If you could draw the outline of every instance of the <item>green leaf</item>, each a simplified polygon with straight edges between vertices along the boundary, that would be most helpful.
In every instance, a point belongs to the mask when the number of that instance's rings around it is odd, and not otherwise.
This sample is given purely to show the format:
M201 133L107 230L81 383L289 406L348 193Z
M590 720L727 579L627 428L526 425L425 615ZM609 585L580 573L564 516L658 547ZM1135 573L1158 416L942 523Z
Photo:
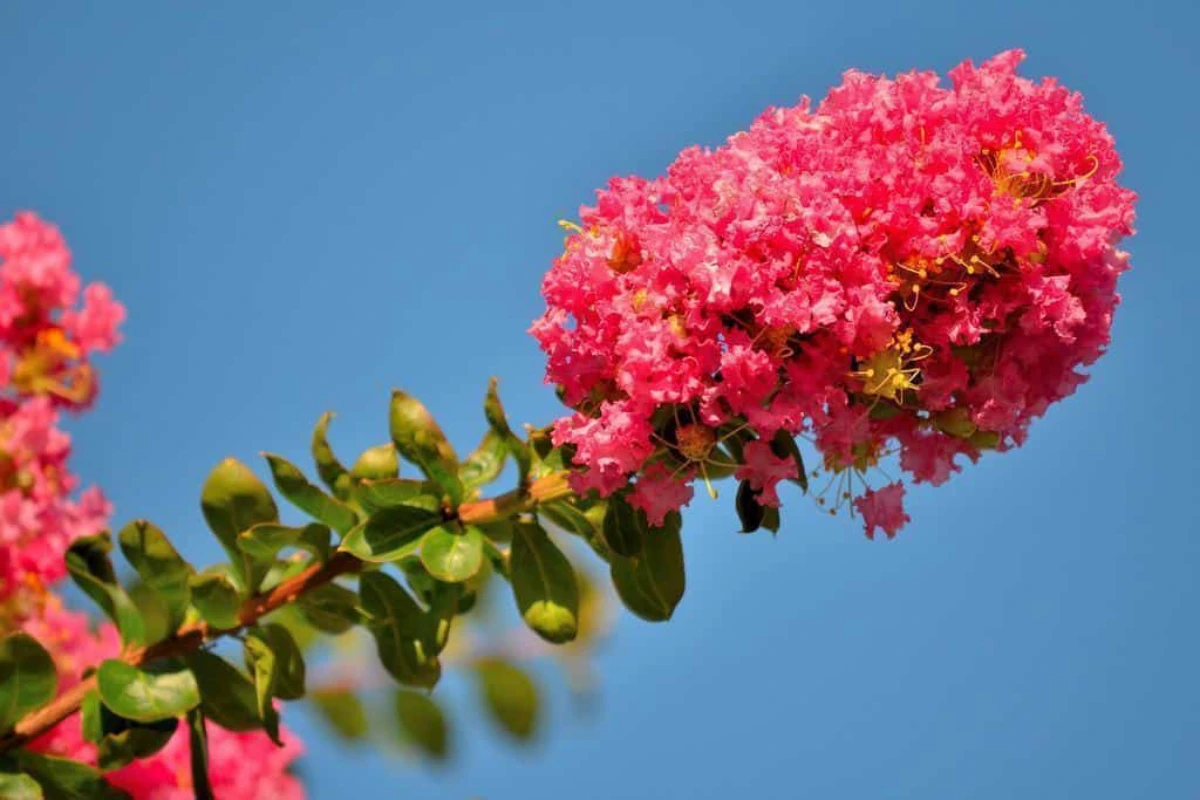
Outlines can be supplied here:
M240 550L252 559L268 565L277 559L279 551L288 547L296 547L310 552L322 563L328 560L331 540L331 531L325 524L311 523L301 527L286 526L278 523L260 523L241 533L237 539L237 545Z
M237 547L237 536L257 524L278 521L278 510L269 490L248 467L232 458L223 461L210 473L202 489L201 504L203 514L210 528L217 537L235 565L244 586L251 592L257 590L266 572L265 568L249 559Z
M615 556L610 566L611 578L621 600L634 614L648 621L664 621L670 618L684 593L686 582L680 528L681 523L679 513L672 512L663 527L648 530L641 554L633 560Z
M364 561L379 563L393 560L411 552L407 546L443 522L439 512L403 505L377 512L349 532L343 540L339 548Z
M67 569L73 580L105 613L117 626L125 643L144 644L146 640L144 624L136 606L118 583L109 557L112 547L108 532L77 538L69 547L66 556Z
M300 613L309 624L322 632L336 635L344 633L362 621L357 607L358 597L354 592L340 585L330 583L300 596L296 604Z
M367 572L360 577L360 593L363 608L369 617L368 627L375 639L380 660L385 669L397 680L405 684L431 688L440 677L441 669L436 657L430 621L414 600L395 580L380 572Z
M97 751L97 765L101 771L106 772L122 768L135 760L148 757L158 752L165 747L172 737L178 725L177 718L170 718L148 725L143 725L131 723L124 725L120 731L104 735L98 744Z
M40 786L33 778L28 775L8 772L6 768L0 767L0 797L10 800L43 800L44 795Z
M498 380L494 377L489 380L489 387L484 406L486 418L490 427L504 442L508 451L517 463L522 485L530 479L533 457L529 446L514 433L509 425L504 409L498 395Z
M539 698L536 686L523 670L510 663L499 659L486 659L477 663L476 671L484 703L494 721L515 738L522 740L530 738L535 730L539 714Z
M423 693L409 690L398 690L395 699L397 717L402 737L415 746L424 754L437 760L443 760L448 754L448 736L445 716L439 705L430 697Z
M770 443L770 447L775 456L782 458L792 458L797 470L797 476L788 479L800 487L804 493L808 493L808 477L802 455L793 436L781 429L776 432Z
M255 648L265 647L274 654L276 672L274 680L273 695L284 700L296 700L302 698L305 694L306 668L303 655L292 635L286 627L276 622L256 627L248 636L247 642L256 641Z
M394 445L388 443L368 448L362 452L351 469L351 476L359 480L369 480L396 479L399 473L399 459Z
M603 518L598 524L589 514L569 501L557 501L539 506L538 511L562 530L576 535L588 542L592 542L602 535ZM601 504L596 507L607 516L606 504Z
M207 572L193 576L190 581L191 602L206 622L218 629L231 629L239 627L240 623L239 613L241 608L241 600L238 590L227 577L216 572Z
M98 690L94 689L86 694L81 702L81 734L86 742L97 743L104 737L103 710Z
M568 560L540 526L534 523L518 522L514 524L514 535L509 561L510 579L519 611L527 624L544 639L553 643L561 643L574 640L578 629L579 592L574 570Z
M361 700L351 692L343 690L319 690L309 695L316 708L334 731L346 740L358 740L364 738L368 731L368 722Z
M431 576L439 580L452 583L461 583L475 576L483 566L484 556L483 552L484 538L481 531L473 526L466 526L460 531L453 530L447 524L435 528L427 533L422 540L420 552L421 561Z
M97 687L103 704L120 716L138 722L153 722L179 716L199 704L200 694L196 679L188 669L153 674L116 659L109 659L102 663L97 672Z
M610 550L620 556L631 557L639 555L648 527L644 514L640 509L636 509L629 504L623 493L617 493L610 496L602 527L603 539Z
M167 625L172 632L178 628L183 621L189 601L188 579L195 571L179 554L161 529L146 520L135 520L121 529L118 535L120 547L126 559L136 570L144 585L151 589L161 598L167 617Z
M439 511L441 507L440 500L430 492L437 491L436 486L428 482L409 479L392 478L386 479L361 481L354 487L354 499L368 514L399 506L412 506L432 511Z
M189 733L190 769L194 796L195 800L215 800L209 776L207 734L205 718L202 711L198 708L189 712L187 718Z
M35 638L19 631L10 634L0 641L0 732L9 730L25 715L51 701L56 694L58 679L55 665L50 655Z
M463 490L457 474L458 459L451 445L424 405L414 398L399 390L393 390L390 411L390 428L392 441L401 456L418 466L426 476L438 484L450 497L452 504L456 506L462 501Z
M765 510L758 500L758 493L753 489L748 481L744 480L739 483L735 502L735 506L739 519L742 524L742 533L751 533L758 530L762 526L765 515Z
M278 672L278 666L276 657L268 642L262 637L251 633L244 641L244 659L253 680L256 696L257 709L259 717L264 720L267 734L276 745L283 746L279 737L278 716L272 703Z
M70 759L54 757L21 750L17 755L18 767L39 783L45 800L128 800L129 795L111 786L97 769Z
M465 489L471 491L488 484L497 479L503 470L508 449L504 439L494 431L489 429L485 434L477 447L460 466L458 475Z
M312 434L311 451L319 476L328 489L338 498L344 500L350 495L351 478L345 467L338 461L327 440L328 426L333 417L332 412L326 412L319 419Z
M282 457L268 453L263 455L267 461L277 488L281 494L297 507L331 528L343 534L352 528L358 521L358 517L352 509L309 482L299 469Z
M194 675L200 691L201 708L206 719L230 731L243 732L264 727L264 721L259 714L255 686L245 674L219 656L207 651L200 650L187 655L186 660ZM270 714L276 714L272 708Z

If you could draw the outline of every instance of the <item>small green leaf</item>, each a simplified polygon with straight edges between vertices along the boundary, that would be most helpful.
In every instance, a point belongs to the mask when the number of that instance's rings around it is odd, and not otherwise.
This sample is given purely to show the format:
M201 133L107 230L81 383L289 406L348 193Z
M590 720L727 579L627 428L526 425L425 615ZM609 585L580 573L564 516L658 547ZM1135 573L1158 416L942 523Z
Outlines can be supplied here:
M300 509L339 533L345 533L357 523L358 519L354 511L309 482L299 469L282 457L271 454L264 454L272 474L276 487L283 496Z
M539 506L539 513L548 519L561 529L569 533L575 534L586 541L591 542L602 535L603 518L598 524L588 513L569 501L557 501ZM598 508L607 517L606 504L600 504Z
M179 716L200 703L200 692L195 678L187 668L172 672L150 673L115 658L102 662L97 672L97 686L103 704L121 717L139 722L153 722Z
M610 566L611 578L621 600L634 614L648 621L665 621L671 617L685 590L685 577L683 553L680 535L680 515L673 511L663 527L648 530L641 554L633 559L614 557Z
M448 736L445 716L441 708L431 697L419 692L408 690L399 690L396 695L396 711L402 737L420 750L424 754L436 760L442 760L448 755Z
M241 600L238 590L228 578L216 572L206 572L192 577L189 584L192 604L206 622L219 629L236 629L240 624L239 614L241 606Z
M104 735L103 713L103 707L101 703L98 690L93 689L86 694L81 702L81 733L85 741L95 744L100 742Z
M186 660L194 675L200 692L202 710L206 719L230 731L243 732L263 728L265 723L259 714L255 686L246 675L220 657L208 651L200 650L187 655Z
M371 480L394 479L398 477L399 471L399 461L396 448L390 443L367 448L358 458L351 470L352 477L359 480Z
M209 776L207 734L205 718L202 711L198 708L188 712L187 720L189 731L189 760L193 792L195 800L215 800Z
M108 532L77 538L68 548L66 556L67 569L73 580L105 613L117 626L125 643L145 644L145 625L136 606L118 583L109 557L112 547Z
M796 466L797 475L788 479L802 488L806 494L808 490L808 478L802 455L795 441L794 437L784 430L780 429L775 434L770 444L771 451L779 458L791 458Z
M414 398L399 390L393 390L390 412L390 428L392 441L401 456L418 466L426 476L438 484L450 497L452 503L456 506L462 501L463 490L457 474L458 460L454 450L442 431L424 405Z
M332 412L326 412L319 418L312 435L311 451L319 476L328 489L338 498L344 500L349 496L351 478L345 467L338 461L328 442L327 436L328 426L333 417Z
M357 608L358 596L352 591L340 585L330 583L300 596L296 604L300 613L307 622L315 628L325 633L336 635L344 633L361 622L361 616Z
M349 552L360 560L378 563L394 560L410 552L407 546L411 544L441 523L443 518L438 512L406 505L402 505L377 512L349 532L342 542L339 549Z
M758 493L753 489L748 481L744 480L739 483L735 504L735 508L742 525L742 533L751 533L758 530L763 524L765 513L764 507L757 500Z
M320 690L310 694L309 698L328 724L343 738L352 741L364 738L368 731L368 721L361 701L356 694L343 690Z
M195 571L179 554L161 529L146 520L137 520L123 527L118 535L119 544L126 559L135 569L145 585L151 589L160 597L167 615L167 627L172 631L176 630L183 621L189 601L188 579Z
M111 786L99 771L87 765L70 759L54 757L21 750L17 755L18 767L39 783L46 800L128 800L129 795Z
M56 668L52 658L37 640L25 633L19 631L10 634L0 641L0 732L7 731L28 713L51 701L55 695L58 682Z
M265 638L252 633L246 637L244 644L244 659L253 680L255 689L258 715L264 721L267 734L276 745L283 746L279 737L278 716L272 704L278 672L278 663L274 652Z
M101 771L106 772L122 768L135 760L148 757L158 752L165 747L172 737L178 725L177 718L170 718L149 725L127 724L118 732L109 733L103 736L97 746L97 765Z
M636 556L641 550L648 526L643 512L631 506L622 492L610 496L602 527L602 534L605 542L611 551L621 556L630 557Z
M303 655L292 635L286 627L276 622L257 627L248 638L259 638L274 653L276 664L274 695L282 700L296 700L302 698L305 694L306 668Z
M503 470L508 449L504 439L494 431L489 429L484 435L478 446L466 459L459 468L459 478L466 490L471 491L488 484L497 479Z
M369 617L369 628L376 641L380 661L386 670L401 683L429 688L436 684L442 670L435 654L434 638L429 619L413 599L395 580L380 572L367 572L360 577L360 593L363 608Z
M396 478L360 481L354 488L354 499L367 513L374 513L398 506L412 506L432 511L438 511L441 507L440 499L431 492L437 492L436 486L426 481Z
M289 547L296 547L310 552L322 563L328 560L331 540L331 531L325 524L313 523L300 527L287 526L277 523L261 523L239 534L237 541L238 548L252 559L265 563L275 562L280 550Z
M528 445L524 442L512 431L498 394L498 380L494 377L489 380L489 387L484 406L486 418L490 427L503 441L508 451L517 463L522 485L531 478L533 456Z
M574 570L568 560L540 526L534 523L518 522L514 524L514 535L509 561L510 578L519 611L527 624L544 639L553 643L563 643L574 639L578 629L579 592Z
M536 686L523 670L510 663L499 659L486 659L477 663L476 670L484 702L492 718L508 733L520 740L528 739L534 733L539 714L539 698Z
M460 531L453 530L447 524L430 530L422 540L420 552L421 561L431 576L439 580L452 583L461 583L475 576L482 567L484 559L483 551L484 539L481 531L473 526L466 526Z
M245 587L251 592L257 590L266 572L265 567L250 560L237 547L237 536L257 524L278 521L278 510L269 490L247 466L234 459L225 459L209 475L202 490L201 500L202 512L210 528L217 537L235 565Z
M41 787L30 775L9 772L4 768L0 766L0 796L6 800L43 800L44 796Z

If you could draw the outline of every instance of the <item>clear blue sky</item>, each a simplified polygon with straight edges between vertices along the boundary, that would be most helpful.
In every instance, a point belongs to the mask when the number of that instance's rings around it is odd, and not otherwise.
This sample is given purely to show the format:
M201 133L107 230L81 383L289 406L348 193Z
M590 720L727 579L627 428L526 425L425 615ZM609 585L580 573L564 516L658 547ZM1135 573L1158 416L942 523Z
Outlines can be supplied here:
M302 458L312 421L327 407L340 411L334 439L349 452L383 439L387 389L398 384L424 398L463 448L480 432L479 400L489 374L500 375L513 418L544 423L557 409L526 327L539 310L538 281L562 242L554 220L571 215L611 173L658 173L684 145L717 144L767 106L823 94L843 70L945 69L1016 45L1028 49L1027 75L1052 74L1085 93L1089 110L1109 124L1127 164L1126 182L1141 193L1133 272L1125 277L1113 348L1088 384L1035 425L1027 447L971 468L943 488L912 493L913 522L896 542L866 542L855 522L825 518L794 495L780 536L737 537L731 504L697 500L687 516L688 593L673 623L653 627L625 615L603 659L602 703L580 718L560 685L550 696L555 736L524 752L476 729L462 741L456 769L416 768L323 745L311 720L289 716L311 739L306 767L313 797L547 798L906 797L1199 797L1200 691L1197 687L1200 526L1196 523L1198 214L1197 14L1183 2L922 2L612 2L601 3L351 4L275 3L136 4L4 3L0 8L0 214L34 207L63 226L84 275L109 281L130 310L126 344L103 364L104 391L96 411L75 425L78 470L115 499L119 521L145 514L176 534L196 558L214 556L197 512L198 487L210 465L229 453L250 461L263 448Z

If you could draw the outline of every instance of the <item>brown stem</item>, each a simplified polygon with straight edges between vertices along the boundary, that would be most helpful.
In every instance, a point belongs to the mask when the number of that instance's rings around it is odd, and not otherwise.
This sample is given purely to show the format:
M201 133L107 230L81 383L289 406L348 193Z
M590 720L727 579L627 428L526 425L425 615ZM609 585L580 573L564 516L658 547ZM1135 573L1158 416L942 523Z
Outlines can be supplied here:
M252 625L268 614L343 575L357 572L363 563L349 553L339 551L323 564L313 564L298 574L265 592L248 599L239 612L239 627L227 629L216 628L202 621L186 625L167 639L149 646L129 646L120 656L128 664L139 666L161 659L180 656L196 650L204 644ZM540 504L568 497L571 493L566 473L554 473L537 480L525 487L488 499L461 504L457 516L462 522L480 524L505 519ZM30 713L17 722L12 731L0 737L0 753L16 748L42 735L78 711L84 698L97 685L94 673L44 706Z

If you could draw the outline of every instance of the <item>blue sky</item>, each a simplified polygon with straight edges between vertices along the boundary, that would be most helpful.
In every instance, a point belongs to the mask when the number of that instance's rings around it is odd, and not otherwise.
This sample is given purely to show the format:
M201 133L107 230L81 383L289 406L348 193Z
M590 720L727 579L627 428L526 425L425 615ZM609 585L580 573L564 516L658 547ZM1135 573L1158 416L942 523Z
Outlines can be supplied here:
M1085 93L1089 111L1110 124L1141 203L1113 346L1086 386L1036 424L1023 450L986 459L942 488L911 493L912 523L894 543L865 541L856 522L825 517L794 495L779 538L736 536L732 502L695 501L686 518L689 593L671 624L653 626L624 615L602 657L601 703L581 717L559 683L549 693L553 735L522 751L484 732L465 704L455 706L464 735L453 769L418 767L325 743L311 719L288 715L310 742L305 768L313 797L660 798L790 797L1197 797L1200 694L1197 685L1200 530L1195 518L1196 296L1197 81L1196 12L1181 2L977 3L613 2L598 4L135 4L5 3L1 7L0 215L31 207L62 225L85 277L107 280L130 309L126 343L102 364L104 389L96 411L75 424L77 470L115 500L118 521L146 515L173 533L198 560L216 556L196 512L204 473L225 454L251 460L264 448L302 459L310 426L321 410L336 409L335 443L350 453L384 439L387 390L398 385L424 398L462 449L475 442L487 376L500 375L511 417L542 424L557 413L537 348L524 331L540 309L538 281L562 242L554 220L572 215L612 173L656 174L687 144L717 144L767 106L823 94L844 70L945 69L1016 45L1029 50L1026 75L1052 74Z

